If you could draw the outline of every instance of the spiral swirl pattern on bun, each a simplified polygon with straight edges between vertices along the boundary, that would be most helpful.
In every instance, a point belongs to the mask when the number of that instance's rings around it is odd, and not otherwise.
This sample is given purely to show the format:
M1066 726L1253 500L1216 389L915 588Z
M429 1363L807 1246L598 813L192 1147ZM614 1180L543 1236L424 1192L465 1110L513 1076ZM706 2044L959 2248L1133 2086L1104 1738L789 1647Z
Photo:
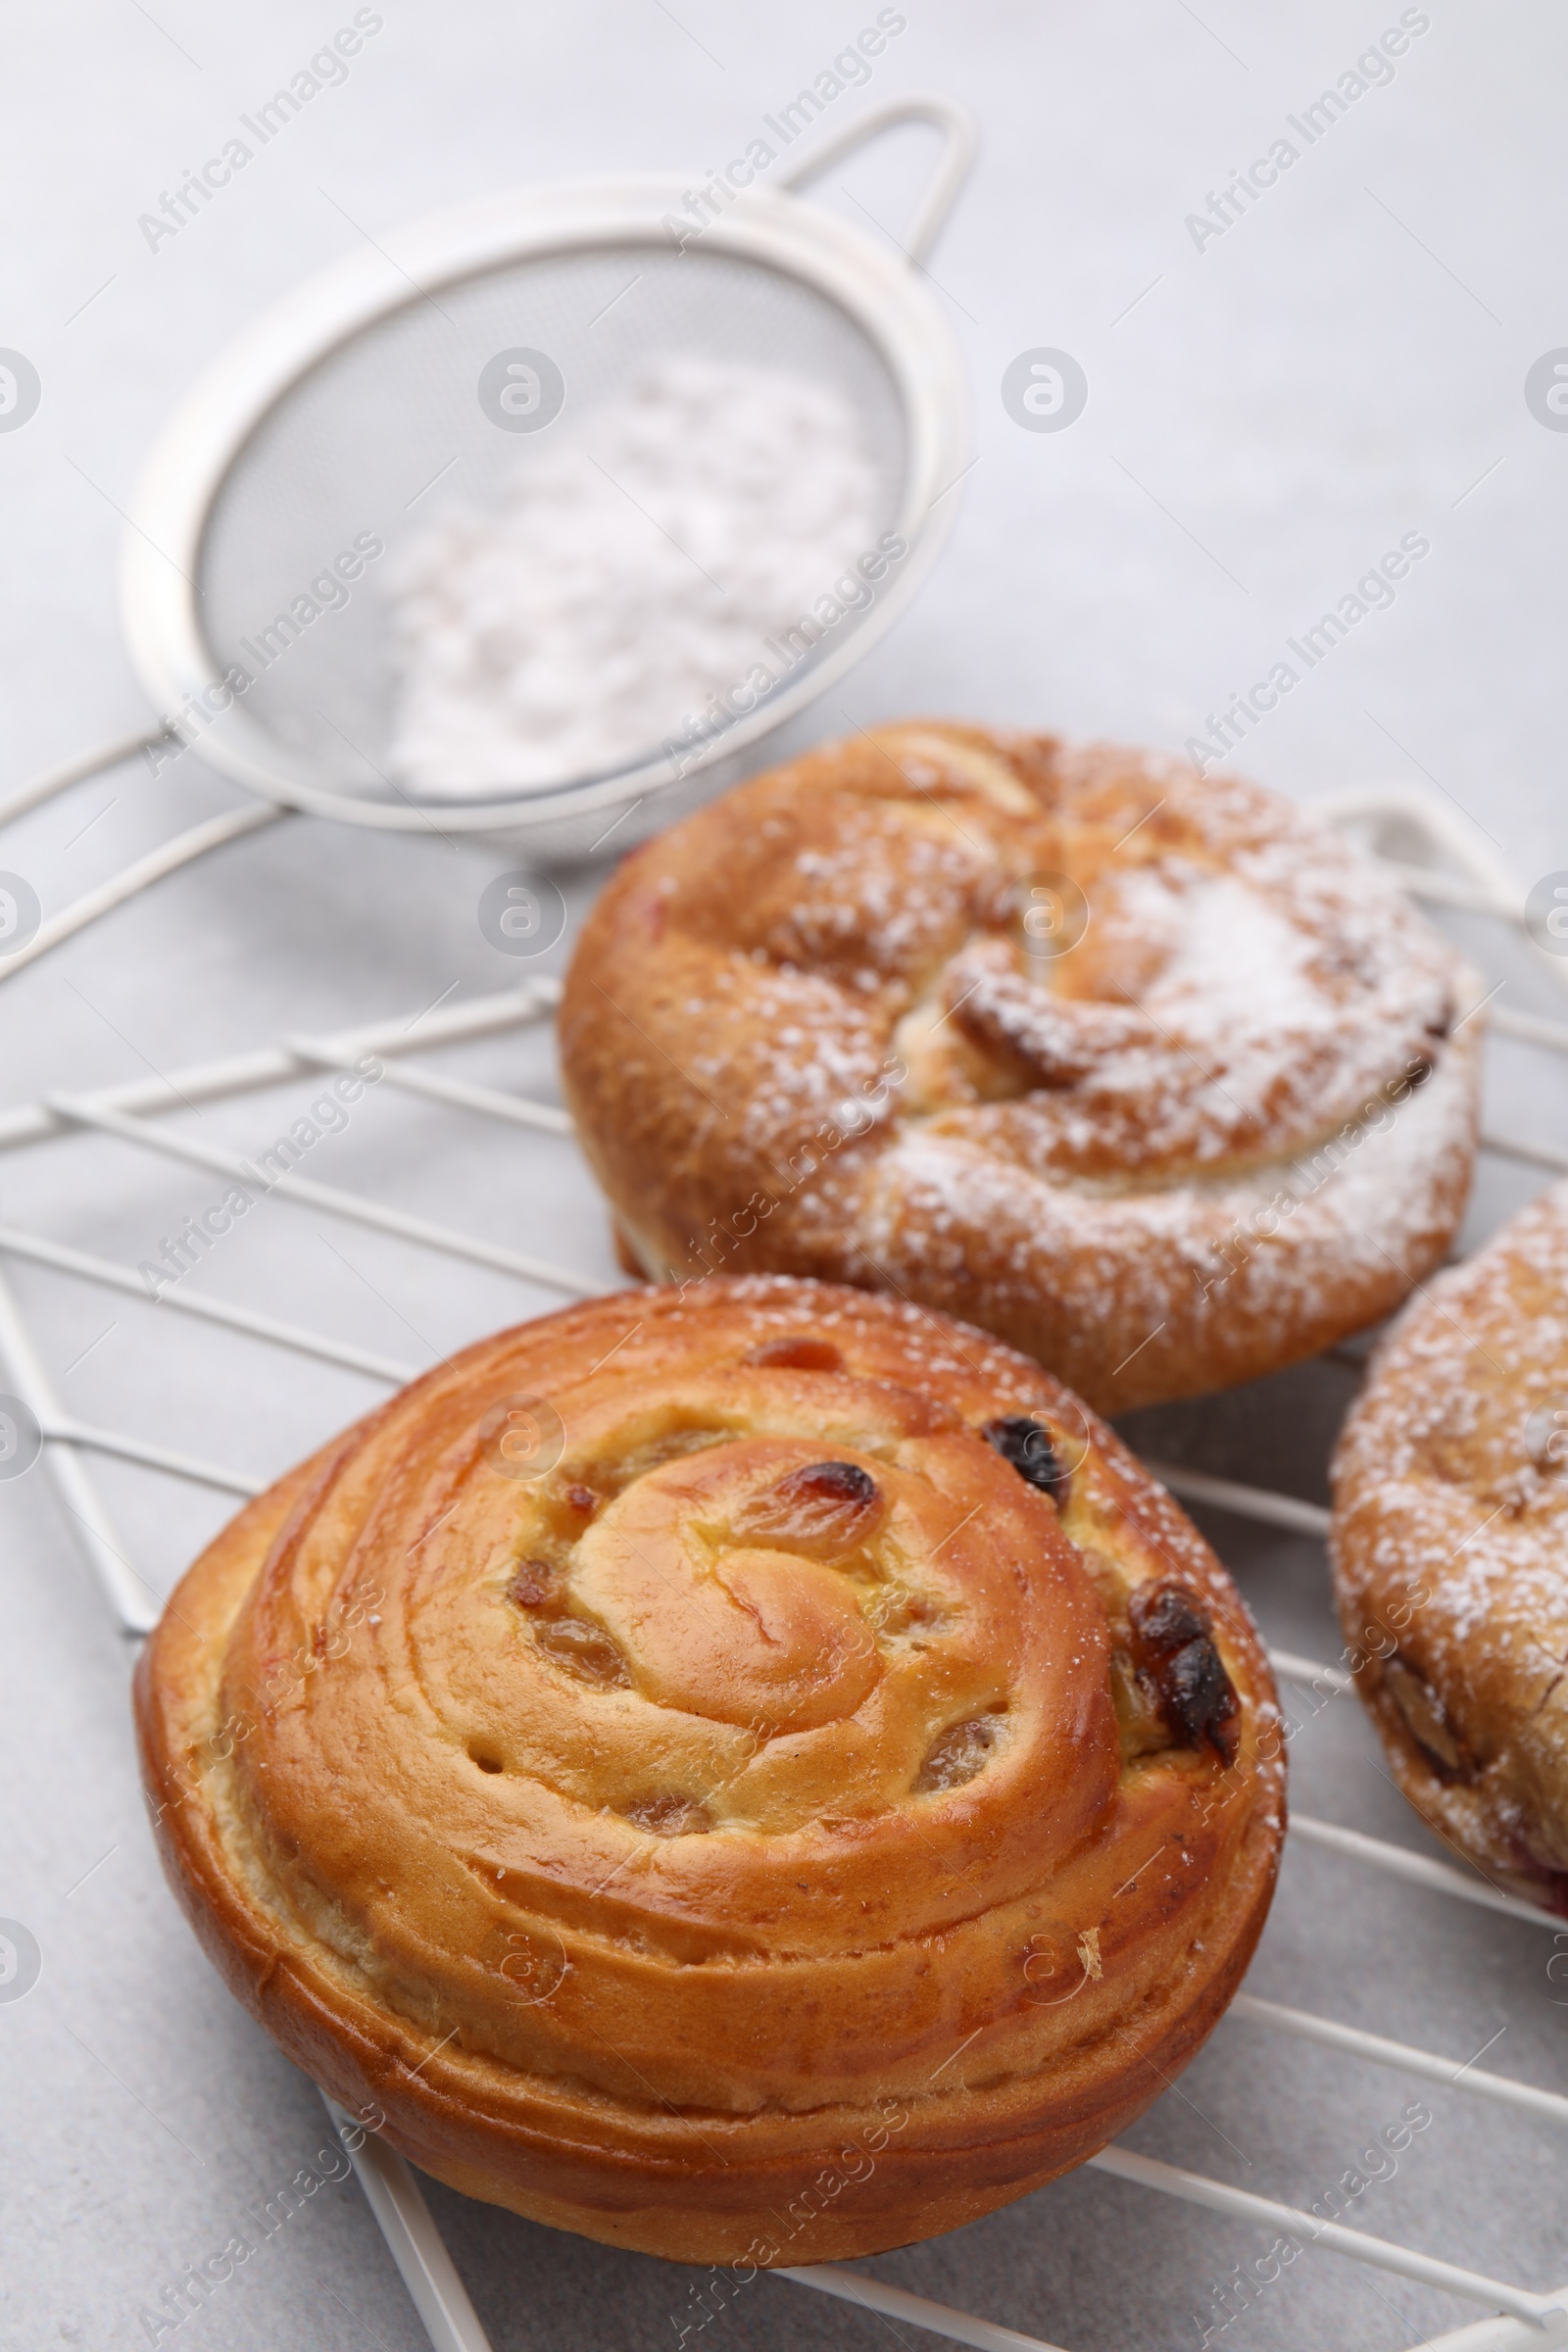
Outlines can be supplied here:
M882 2249L978 2216L1084 2159L1155 2095L1202 2040L1241 1976L1266 1912L1281 1838L1282 1778L1271 1682L1249 1618L1202 1541L1113 1437L1048 1375L965 1327L855 1291L763 1278L614 1296L498 1336L414 1385L243 1512L182 1582L141 1663L136 1687L145 1770L169 1874L226 1982L302 2066L346 2103L384 2109L389 2136L427 2171L468 2192L599 2238L682 2259L780 2264Z
M1385 875L1308 814L1261 789L1153 755L949 725L908 724L860 733L745 784L627 858L587 919L569 973L560 1019L564 1079L580 1137L614 1208L628 1267L659 1280L767 1269L881 1288L974 1322L1041 1359L1104 1412L1226 1386L1305 1356L1391 1310L1445 1254L1462 1210L1474 1156L1480 986Z

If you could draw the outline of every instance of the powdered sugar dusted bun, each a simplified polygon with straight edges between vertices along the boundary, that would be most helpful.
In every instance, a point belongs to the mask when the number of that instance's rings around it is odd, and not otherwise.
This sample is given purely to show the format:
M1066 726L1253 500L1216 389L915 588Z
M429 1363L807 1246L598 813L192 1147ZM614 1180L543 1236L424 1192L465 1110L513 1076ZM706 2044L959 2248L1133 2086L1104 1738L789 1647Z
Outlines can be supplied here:
M1443 1257L1462 1211L1474 1155L1479 991L1454 954L1366 859L1288 802L1157 755L913 722L853 737L749 782L627 858L589 917L569 974L560 1022L566 1092L586 1150L612 1202L631 1264L660 1279L771 1268L887 1289L980 1324L1046 1362L1103 1411L1206 1391L1285 1365L1386 1313Z
M1472 1261L1438 1280L1387 1338L1343 1434L1334 1468L1333 1562L1345 1633L1365 1658L1358 1681L1400 1785L1424 1819L1492 1874L1535 1901L1568 1916L1568 1185L1557 1185L1515 1218Z

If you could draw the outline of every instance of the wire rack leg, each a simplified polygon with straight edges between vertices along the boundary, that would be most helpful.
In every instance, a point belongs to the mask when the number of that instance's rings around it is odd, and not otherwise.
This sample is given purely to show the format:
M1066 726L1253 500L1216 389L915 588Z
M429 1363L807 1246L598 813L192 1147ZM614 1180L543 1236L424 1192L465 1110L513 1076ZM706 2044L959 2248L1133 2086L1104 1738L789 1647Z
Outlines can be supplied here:
M322 2091L323 2101L345 2146L353 2136L362 2143L350 2153L360 2184L429 2337L433 2352L491 2352L491 2346L410 2166L396 2151L356 2126L355 2120Z

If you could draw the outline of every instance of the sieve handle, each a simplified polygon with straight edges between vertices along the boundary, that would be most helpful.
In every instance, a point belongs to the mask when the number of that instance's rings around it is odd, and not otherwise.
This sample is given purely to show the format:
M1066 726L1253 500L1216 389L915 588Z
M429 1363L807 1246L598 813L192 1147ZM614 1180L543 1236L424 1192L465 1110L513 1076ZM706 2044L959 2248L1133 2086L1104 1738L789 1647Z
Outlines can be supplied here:
M911 122L928 122L943 134L943 145L934 172L919 201L902 249L913 267L921 267L942 229L973 163L979 142L974 116L956 102L936 93L911 93L871 108L778 177L773 184L789 189L798 189L890 127Z

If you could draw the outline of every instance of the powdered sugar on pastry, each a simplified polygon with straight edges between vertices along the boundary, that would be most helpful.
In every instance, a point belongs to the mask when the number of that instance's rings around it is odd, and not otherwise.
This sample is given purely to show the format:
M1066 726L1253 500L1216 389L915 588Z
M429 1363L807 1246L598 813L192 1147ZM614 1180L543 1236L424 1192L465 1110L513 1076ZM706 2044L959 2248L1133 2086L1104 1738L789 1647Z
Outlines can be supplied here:
M629 860L588 921L561 1020L565 1076L578 1127L640 1262L662 1274L760 1265L888 1287L996 1331L1111 1409L1222 1385L1291 1361L1388 1312L1443 1255L1461 1212L1473 1158L1479 989L1459 959L1370 862L1287 802L1155 756L922 723L859 735L746 785Z
M1491 1872L1506 1874L1529 1898L1568 1912L1568 1190L1559 1184L1516 1217L1472 1261L1437 1280L1380 1347L1365 1391L1348 1418L1335 1462L1333 1558L1346 1635L1365 1657L1359 1684L1399 1782L1424 1817Z

